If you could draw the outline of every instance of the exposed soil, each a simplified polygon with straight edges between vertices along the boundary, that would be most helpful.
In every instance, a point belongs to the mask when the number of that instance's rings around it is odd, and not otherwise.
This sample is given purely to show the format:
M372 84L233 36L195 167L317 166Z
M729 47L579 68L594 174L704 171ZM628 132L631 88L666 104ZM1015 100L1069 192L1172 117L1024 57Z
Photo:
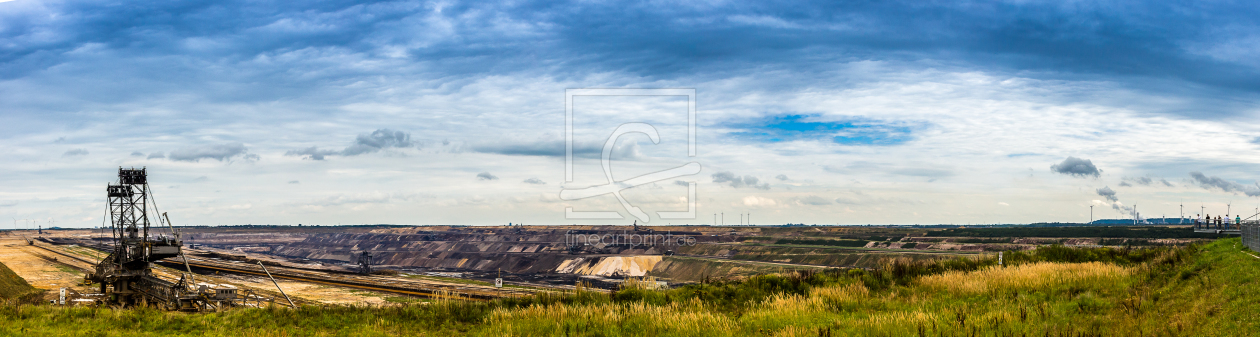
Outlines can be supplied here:
M63 287L70 288L80 292L94 292L90 286L81 286L83 279L83 272L62 263L51 261L52 254L27 245L21 236L0 236L0 260L7 266L33 286L40 289L49 290L45 294L45 300L53 300L59 296L59 289Z

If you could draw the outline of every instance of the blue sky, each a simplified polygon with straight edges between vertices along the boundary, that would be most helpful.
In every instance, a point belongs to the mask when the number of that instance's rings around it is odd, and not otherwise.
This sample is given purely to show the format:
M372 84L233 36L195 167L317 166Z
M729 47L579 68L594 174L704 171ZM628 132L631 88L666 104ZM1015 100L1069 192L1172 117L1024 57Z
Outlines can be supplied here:
M1209 214L1256 207L1260 93L1260 7L1244 2L795 2L349 2L176 1L149 3L15 0L0 3L0 151L6 163L0 172L0 214L62 226L99 226L104 210L103 186L121 165L150 167L158 201L178 224L284 223L527 224L620 223L565 219L564 210L616 210L633 221L614 196L562 201L559 191L605 183L598 159L610 131L625 122L651 123L661 135L659 145L638 133L613 144L613 173L618 181L696 161L704 168L698 174L625 189L625 199L648 212L685 210L686 181L697 183L697 220L648 219L650 223L711 223L713 213L753 214L753 223L879 224L1083 221L1094 204L1096 217L1124 217L1135 203L1144 216L1176 215L1182 203L1191 215L1203 204ZM688 104L675 98L585 98L576 101L574 181L565 178L565 88L695 88L697 157L681 155L687 129L676 117ZM1070 157L1090 162L1098 172L1055 171Z

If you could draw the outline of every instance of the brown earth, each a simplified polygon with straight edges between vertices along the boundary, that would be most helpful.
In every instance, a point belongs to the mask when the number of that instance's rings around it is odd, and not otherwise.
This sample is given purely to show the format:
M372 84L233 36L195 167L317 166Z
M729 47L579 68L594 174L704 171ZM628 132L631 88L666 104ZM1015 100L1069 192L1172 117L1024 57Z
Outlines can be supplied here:
M42 252L37 248L29 246L22 237L13 235L0 236L0 260L18 275L34 287L49 291L44 294L46 300L56 299L59 295L59 288L70 288L80 292L94 292L93 287L80 285L83 279L83 273L77 269L62 263L52 261L53 254L46 252Z
M91 268L91 264L68 258L46 250L28 245L20 235L0 236L0 258L7 266L33 286L40 289L51 290L45 294L46 300L56 299L59 287L68 287L82 293L94 293L100 290L94 286L81 286L84 276L83 268ZM356 304L383 304L387 296L395 296L390 294L356 289L315 284L278 279L280 286L296 302L305 303ZM286 303L270 279L240 275L220 274L222 275L195 275L196 281L232 285L242 289L252 289L266 296L275 298L278 304ZM94 260L101 258L105 254L87 248L71 246L54 246L36 241L37 245ZM155 265L154 272L158 277L174 280L179 279L180 271ZM59 231L44 236L53 236L58 235L75 237L79 235L78 231Z

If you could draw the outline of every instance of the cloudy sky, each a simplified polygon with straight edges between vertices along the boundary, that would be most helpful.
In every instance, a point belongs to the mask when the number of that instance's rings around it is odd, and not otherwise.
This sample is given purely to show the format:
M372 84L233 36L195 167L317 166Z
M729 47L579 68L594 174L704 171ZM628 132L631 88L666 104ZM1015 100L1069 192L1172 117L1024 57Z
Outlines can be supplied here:
M613 193L567 201L582 191L617 192L651 224L712 223L717 212L733 225L747 212L755 224L906 224L1087 221L1093 204L1096 218L1124 218L1135 204L1145 217L1198 213L1221 214L1232 201L1234 214L1260 207L1260 118L1260 7L1246 2L1010 1L756 3L752 2L372 2L168 1L148 2L15 0L0 3L0 209L21 228L29 222L66 227L99 226L105 214L104 188L121 167L148 167L157 205L178 224L509 224L627 223L637 219ZM695 96L577 95L566 101L566 89L694 89ZM618 211L621 220L567 219L566 211ZM572 113L572 181L566 174L566 106ZM695 106L695 156L688 156L688 109ZM694 201L696 219L662 219L656 212L685 212ZM621 125L651 125L628 132L609 145L609 136ZM606 152L614 183L610 186L600 159Z

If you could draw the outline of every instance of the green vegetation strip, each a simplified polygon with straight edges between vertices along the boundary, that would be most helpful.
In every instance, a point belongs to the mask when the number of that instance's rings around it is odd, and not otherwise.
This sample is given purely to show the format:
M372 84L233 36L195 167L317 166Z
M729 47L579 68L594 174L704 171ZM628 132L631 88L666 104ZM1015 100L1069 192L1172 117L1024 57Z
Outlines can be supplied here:
M1032 336L1193 335L1234 336L1251 335L1260 328L1260 286L1260 260L1240 251L1237 239L1224 239L1205 245L1135 249L1045 247L1029 252L1008 252L1004 267L991 258L964 258L918 261L888 260L876 271L848 270L753 276L744 280L693 284L670 290L650 290L651 282L639 282L612 294L582 292L480 302L439 301L395 304L382 307L325 306L321 307L249 309L203 314L159 312L150 309L64 308L25 305L0 307L0 334L146 336L331 335L382 336L396 335L553 336L844 336Z

